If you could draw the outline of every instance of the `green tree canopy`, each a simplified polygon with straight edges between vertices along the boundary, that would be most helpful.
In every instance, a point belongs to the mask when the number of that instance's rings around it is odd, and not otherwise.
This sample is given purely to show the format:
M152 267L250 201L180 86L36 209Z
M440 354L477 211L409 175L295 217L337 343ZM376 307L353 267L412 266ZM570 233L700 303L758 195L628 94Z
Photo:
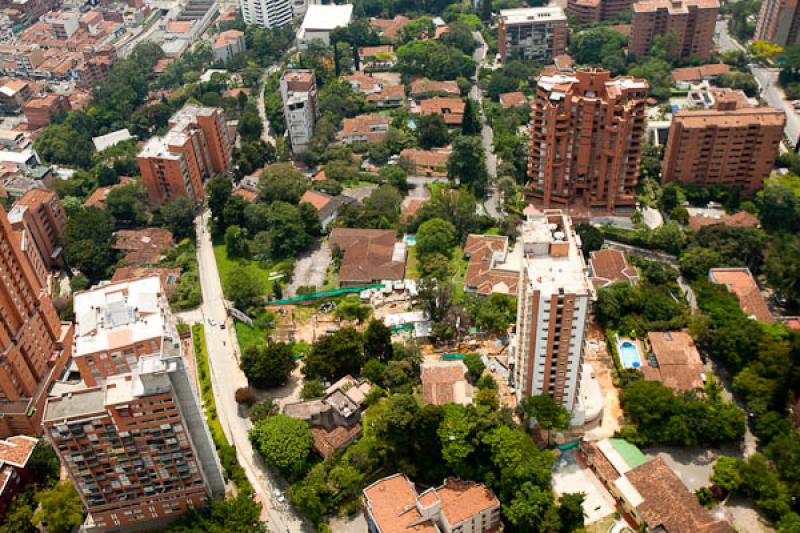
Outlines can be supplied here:
M260 388L266 388L280 386L285 384L296 364L293 358L292 347L289 343L269 343L247 347L244 351L241 358L241 366L251 385Z
M260 421L253 427L250 433L250 438L254 445L264 457L267 462L291 478L296 478L302 475L307 463L313 440L311 432L306 422L283 415L277 415Z

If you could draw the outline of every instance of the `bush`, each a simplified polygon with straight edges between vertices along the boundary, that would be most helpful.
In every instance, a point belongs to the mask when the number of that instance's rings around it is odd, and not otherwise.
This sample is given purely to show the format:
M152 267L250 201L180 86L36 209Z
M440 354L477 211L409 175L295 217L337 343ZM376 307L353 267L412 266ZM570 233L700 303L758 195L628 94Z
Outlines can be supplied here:
M250 387L239 387L235 392L235 401L239 404L244 404L249 407L255 403L256 399L255 395Z

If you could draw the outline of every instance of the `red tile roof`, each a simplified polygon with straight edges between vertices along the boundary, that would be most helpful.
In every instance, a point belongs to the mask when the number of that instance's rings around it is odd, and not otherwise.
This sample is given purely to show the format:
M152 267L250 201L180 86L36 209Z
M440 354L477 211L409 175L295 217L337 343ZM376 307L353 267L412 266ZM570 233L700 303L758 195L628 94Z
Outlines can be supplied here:
M450 403L470 403L469 395L465 393L467 385L465 376L466 368L461 361L426 363L421 364L421 379L423 391L423 404L444 405ZM461 393L456 389L461 388Z
M358 423L351 427L341 426L336 426L332 430L328 430L323 427L310 427L313 439L312 449L324 459L342 447L346 446L361 434L362 430L362 425Z
M447 522L454 528L459 524L475 516L488 510L500 507L500 502L491 490L483 485L472 482L467 482L454 479L448 479L443 486L436 489L442 506L442 513L447 518Z
M134 181L129 177L121 177L119 183L114 185L97 188L83 204L86 207L96 207L103 210L105 207L105 202L110 192L116 188L122 187Z
M763 322L772 323L773 319L772 315L765 301L755 280L750 272L748 268L716 268L711 270L709 274L712 281L719 284L724 284L730 292L734 293L738 297L742 310L747 314Z
M0 464L8 464L20 468L25 467L39 439L22 435L16 435L0 441Z
M690 391L704 388L704 368L700 355L691 337L687 331L673 331L671 332L648 332L648 340L658 365L655 369L646 363L641 369L646 379L650 380L659 381L666 386L680 392Z
M359 57L363 59L364 58L374 57L380 53L394 54L394 47L391 45L380 45L376 46L369 46L363 47L359 49Z
M411 87L411 96L418 96L428 94L442 93L460 97L460 90L456 81L433 81L423 77L412 82Z
M366 100L371 102L375 102L393 100L402 100L405 96L405 89L403 85L384 85L380 92L367 95Z
M672 78L673 82L680 82L699 81L707 78L719 76L721 74L730 72L730 66L725 64L709 64L696 67L689 67L674 69L672 72Z
M330 203L332 197L325 193L313 190L307 190L300 199L300 203L305 202L309 203L314 206L317 211L321 211L324 207Z
M528 103L527 97L522 92L514 92L504 93L499 95L499 100L502 106L506 109L511 108Z
M450 152L447 151L424 150L409 148L407 148L401 151L400 156L401 158L405 158L418 165L424 166L441 167L446 167Z
M703 227L718 224L723 224L735 227L757 227L759 224L759 220L756 216L744 211L741 211L731 215L724 214L718 218L714 217L696 216L689 217L689 227L693 230L697 231Z
M364 229L354 228L335 228L330 233L329 244L331 248L338 247L345 251L339 270L339 281L345 283L352 283L356 282L367 283L380 280L403 280L405 268L405 254L400 258L395 259L396 232L392 230Z
M592 282L597 287L606 287L616 282L625 281L635 285L639 279L636 268L628 264L627 259L624 253L620 251L611 249L602 249L590 253L590 266L592 273Z
M159 262L163 254L174 247L174 240L171 232L163 228L147 228L138 230L120 230L115 233L114 249L128 252L124 259L127 263L142 264L155 264Z
M367 142L374 143L382 141L387 134L390 120L388 116L376 114L365 114L350 118L344 118L342 128L338 135L339 140L346 140L351 137L358 137L367 136Z
M410 19L402 15L398 15L391 19L386 19L374 18L370 19L370 24L372 27L382 31L382 34L388 38L393 39L399 34L403 27L409 23Z
M461 125L463 121L463 117L465 106L464 101L459 98L439 97L434 97L420 102L419 106L423 115L440 114L448 125Z
M413 484L404 474L397 474L380 480L363 490L365 496L367 509L371 514L382 533L438 533L438 528L429 520L421 521L422 516L416 508L417 494Z
M516 294L519 275L515 272L499 270L494 268L494 256L498 253L507 254L508 238L504 236L492 235L480 235L470 234L467 239L464 249L464 254L470 258L464 280L465 287L483 295L487 295L497 292L505 294Z

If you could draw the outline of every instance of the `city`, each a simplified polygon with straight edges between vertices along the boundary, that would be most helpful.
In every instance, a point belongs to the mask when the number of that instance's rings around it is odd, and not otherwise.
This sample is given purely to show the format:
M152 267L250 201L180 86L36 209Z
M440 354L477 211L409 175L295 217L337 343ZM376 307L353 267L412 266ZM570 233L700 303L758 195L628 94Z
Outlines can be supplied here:
M356 0L340 4L301 0L0 0L0 533L208 532L455 533L800 533L800 8L782 0Z

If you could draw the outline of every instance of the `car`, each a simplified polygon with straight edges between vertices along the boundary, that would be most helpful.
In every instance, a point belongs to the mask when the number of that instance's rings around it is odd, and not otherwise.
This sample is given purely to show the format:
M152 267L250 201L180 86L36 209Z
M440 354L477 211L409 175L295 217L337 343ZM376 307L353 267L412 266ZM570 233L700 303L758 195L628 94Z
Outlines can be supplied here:
M214 319L210 318L209 319L209 324L212 326L216 326L216 321Z
M220 329L226 329L226 325L224 323L220 323Z

